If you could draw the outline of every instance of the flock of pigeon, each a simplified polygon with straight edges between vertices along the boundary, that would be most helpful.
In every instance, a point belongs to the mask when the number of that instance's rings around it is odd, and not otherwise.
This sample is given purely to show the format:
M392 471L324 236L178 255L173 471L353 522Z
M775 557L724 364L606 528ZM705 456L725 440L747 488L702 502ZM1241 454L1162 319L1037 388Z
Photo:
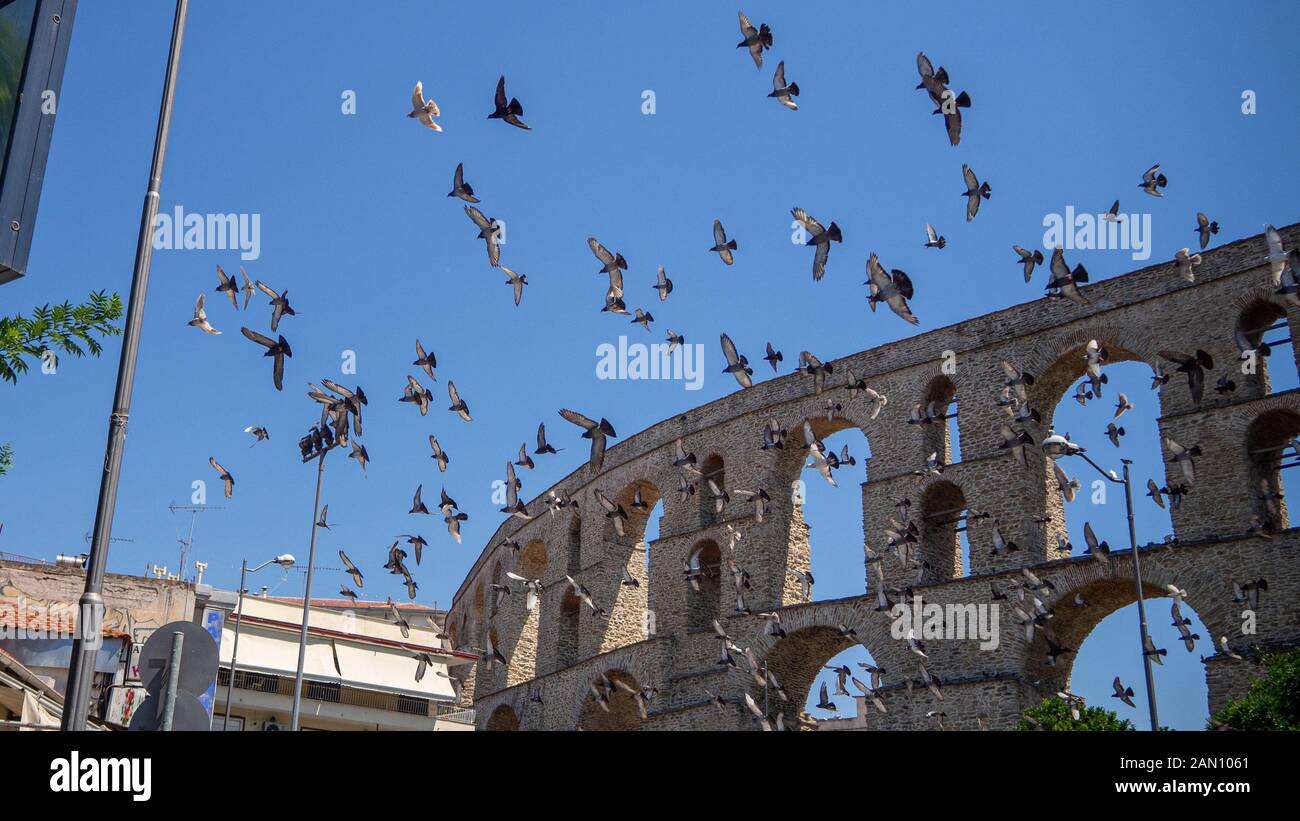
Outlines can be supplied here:
M370 454L357 439L362 433L362 408L369 402L362 388L349 389L325 378L323 390L310 382L308 396L321 405L321 419L299 443L304 462L347 445L364 472ZM234 311L247 310L252 296L259 290L271 300L270 337L244 326L240 332L273 360L273 386L282 391L285 358L293 356L289 341L277 332L282 318L297 315L289 303L287 291L279 292L241 270L243 286L217 266L218 292L227 295ZM1001 427L1002 445L1022 467L1027 467L1026 449L1040 448L1053 437L1075 447L1067 438L1037 429L1042 415L1029 406L1027 389L1035 379L1012 363L1002 363L1008 377L998 400L1009 418ZM528 278L501 264L503 223L475 207L482 202L465 177L464 164L457 164L448 196L465 202L463 208L484 244L489 265L503 272L518 306ZM549 491L532 513L519 496L522 485L515 469L533 470L534 458L558 453L547 441L544 421L538 427L531 456L525 444L505 466L506 503L500 512L527 522L544 510L553 515L567 507L580 508L580 501ZM682 471L678 492L682 500L707 490L720 513L734 495L753 503L756 522L761 522L771 497L763 487L729 490L701 472L695 456L678 439L671 463ZM845 367L846 383L830 386L836 366L802 350L795 371L811 376L815 395L835 391L826 402L826 419L833 420L842 406L835 397L842 388L850 400L861 394L869 400L871 419L878 415L888 400ZM963 109L971 108L970 94L950 90L948 71L917 54L918 88L924 90L943 121L951 146L960 144ZM873 312L881 302L910 325L920 324L909 305L915 286L906 271L886 268L874 252L867 260L868 306ZM1040 634L1046 639L1048 664L1074 649L1061 646L1051 631L1052 610L1036 594L1052 586L1026 570L1017 588L1020 603L1032 602L1014 610L1030 641ZM629 266L625 257L592 237L586 242L608 280L601 312L629 317L648 331L655 318L646 308L627 309L624 275ZM906 516L911 503L906 497L898 502L899 517L886 533L888 549L907 568L917 570L916 583L924 581L930 569L918 553L918 526ZM797 206L791 212L813 250L812 277L819 282L825 275L832 243L843 243L843 231L834 220L827 225ZM1300 251L1285 252L1276 230L1268 228L1269 260L1279 295L1300 306ZM1069 267L1059 246L1051 255L1047 294L1083 305L1090 303L1079 287L1089 281L1083 265ZM590 440L589 464L594 476L599 474L609 439L617 437L613 424L601 416L597 420L571 409L560 409L560 417L582 430L581 437ZM757 684L784 700L787 694L771 672L761 666L751 649L736 647L719 621L713 623L722 647L719 663L735 667L741 657ZM838 453L828 449L805 419L800 434L809 465L833 486L835 470L856 464L846 447ZM1185 481L1160 487L1149 481L1149 495L1163 507L1165 498L1174 509L1195 482L1194 461L1200 450L1167 439L1165 445L1181 467ZM413 548L417 567L428 542L418 534L402 534L387 548L384 570L402 576L411 600L419 588L411 573L403 543ZM1207 372L1213 368L1212 357L1200 350L1194 352L1160 351L1174 371L1185 374L1194 401L1200 402ZM1100 369L1107 359L1106 350L1093 341L1085 351L1088 384L1081 383L1075 397L1081 404L1101 397L1106 378ZM592 698L606 711L614 694L624 689L633 696L643 716L657 692L652 688L636 690L604 674L591 685ZM737 47L746 49L759 70L775 39L767 23L755 27L742 12L738 17L743 38ZM496 85L491 118L526 131L532 128L521 119L525 109L517 98L507 97L504 75ZM847 667L835 668L838 678L837 693L845 694L848 680L882 712L885 707L877 692L887 671L863 663L870 676L870 686L853 676ZM992 189L969 165L962 164L966 220L973 220ZM743 390L753 385L754 369L725 332L719 337L727 368ZM885 586L880 554L868 547L866 563L875 569L876 610L887 611L895 598L911 599L911 587L900 589ZM440 109L417 82L408 116L434 132L441 132ZM738 613L751 613L744 600L750 577L735 559L735 545L742 533L730 526L729 565ZM799 85L787 81L784 60L776 66L771 96L791 111L798 111ZM443 488L437 508L452 539L461 542L460 525L469 518ZM733 264L739 245L718 220L713 220L711 248L725 265ZM425 417L433 400L432 391L411 374L398 401L413 405ZM787 432L773 420L764 425L755 445L765 450L786 448ZM621 504L597 489L595 499L620 534L629 514ZM939 424L947 415L934 403L914 405L908 422L917 425ZM1013 246L1027 283L1044 259L1043 251ZM541 580L525 578L512 570L505 575L527 593L527 607L536 608L542 588ZM1144 173L1140 188L1158 198L1169 181L1156 164ZM435 382L436 357L416 339L413 365ZM1134 405L1121 393L1106 434L1117 447L1125 429L1114 424ZM783 729L783 714L778 710L774 721L746 694L745 706L765 729ZM579 579L566 577L571 593L600 617L606 615ZM507 663L485 630L482 648L465 645L490 665ZM907 679L908 691L918 684L942 699L941 682L920 663L918 679ZM212 326L200 294L189 324L213 336L222 332ZM448 379L449 410L467 423L472 421L468 405ZM1202 250L1219 230L1219 224L1198 212L1196 230ZM1190 282L1201 257L1183 248L1176 257L1177 269ZM661 265L652 286L662 304L673 292L674 284ZM431 453L440 473L445 473L452 459L432 434L428 436ZM697 557L683 564L683 580L698 589L704 571ZM913 473L921 479L941 474L945 466L936 452ZM346 573L357 588L363 587L364 573L343 551L339 552ZM224 485L225 496L230 499L236 479L214 457L209 461ZM995 554L1004 554L1018 548L1002 535L995 520L991 525ZM1059 490L1069 502L1079 485L1056 467ZM779 613L761 613L768 636L783 636ZM1242 354L1257 350L1264 354L1260 334L1238 336ZM947 248L947 239L927 223L925 248ZM422 483L415 489L410 515L432 515L422 499ZM764 358L776 373L785 356L768 341ZM1189 649L1198 637L1187 633L1187 621L1178 615L1176 593L1174 621ZM1089 553L1106 562L1105 542L1097 543L1088 526ZM812 573L791 570L811 600ZM431 659L425 653L415 653L417 681L422 678ZM1159 366L1151 386L1156 389L1172 377L1169 367ZM1261 580L1240 587L1237 594L1255 596L1267 585ZM509 582L492 584L498 603L515 590ZM390 598L390 618L408 635L409 627ZM255 437L254 445L270 437L265 427L249 426L244 430ZM669 351L685 342L685 336L668 329ZM640 514L650 512L639 491L630 505ZM923 660L926 656L922 642L909 636L908 645ZM1265 537L1274 523L1260 520L1255 530ZM1130 703L1131 690L1122 689L1116 680L1116 696ZM823 683L819 707L833 709ZM988 517L976 511L967 511L968 524ZM852 626L839 625L843 636L856 640ZM1105 219L1120 220L1118 200ZM1221 378L1216 391L1231 391L1232 383ZM326 505L316 526L328 529ZM624 571L623 584L633 586L640 583ZM344 585L339 594L355 599L356 592ZM509 541L504 544L518 557L520 545ZM726 709L723 699L709 693L711 701ZM1157 659L1166 651L1149 648ZM1073 706L1079 697L1063 694ZM943 712L931 713L942 724ZM540 692L529 697L540 702Z

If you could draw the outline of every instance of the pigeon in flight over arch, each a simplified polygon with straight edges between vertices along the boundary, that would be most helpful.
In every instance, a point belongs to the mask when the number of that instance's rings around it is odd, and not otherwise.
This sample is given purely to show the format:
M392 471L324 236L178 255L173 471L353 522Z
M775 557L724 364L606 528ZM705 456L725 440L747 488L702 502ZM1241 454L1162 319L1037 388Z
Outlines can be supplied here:
M800 223L809 236L805 244L815 246L815 253L812 273L814 281L819 281L823 278L829 253L829 245L830 241L843 242L841 229L833 220L829 227L825 227L818 221L801 208L797 207L792 209L791 213L795 220Z
M259 280L254 283L256 288L271 298L273 309L271 324L271 329L273 333L277 331L279 322L284 315L295 316L296 312L290 305L287 298L287 290L278 292Z
M439 107L433 99L426 100L423 93L422 81L417 81L412 94L412 110L406 115L417 120L423 125L436 132L442 132L441 127L434 121L434 117L440 116Z
M1203 350L1198 349L1194 356L1176 351L1162 350L1158 352L1161 357L1177 364L1176 371L1186 373L1190 395L1194 403L1200 405L1204 388L1205 372L1214 368L1213 358Z
M456 413L465 421L472 421L467 404L460 396L453 382L448 380L448 392L451 403L448 410Z
M216 267L216 273L218 277L219 284L214 291L226 294L234 308L238 309L237 295L240 289L233 277L228 276L219 264Z
M728 335L724 333L720 336L721 345L727 362L727 367L723 369L723 373L732 373L742 388L752 387L752 378L753 370L749 367L747 358L737 352L734 344Z
M617 434L611 424L603 417L597 422L575 411L567 409L562 409L558 412L565 420L584 429L582 437L592 440L589 463L593 471L599 471L603 464L604 454L608 438L615 438Z
M866 284L870 286L869 306L874 313L877 302L885 302L895 314L914 325L919 324L919 320L912 312L907 302L914 294L912 282L905 272L894 268L891 272L886 272L875 253L871 253L867 265L869 278Z
M1092 303L1079 291L1078 284L1088 283L1088 272L1081 263L1076 265L1072 272L1064 258L1063 250L1059 245L1053 252L1050 264L1050 279L1046 287L1050 296L1065 298L1081 306L1086 306Z
M209 462L212 467L218 474L220 479L224 485L224 496L228 499L232 497L234 481L233 477L230 472L216 461L214 457L210 457Z
M494 99L495 111L486 118L491 119L500 119L523 130L532 130L529 126L519 119L524 113L523 105L515 98L509 98L508 103L505 91L505 78L503 74L497 83Z
M761 23L759 27L755 28L744 13L739 12L739 23L743 38L736 48L747 48L758 69L762 68L763 58L762 54L764 50L772 47L773 39L770 28L767 23Z
M264 356L273 357L273 380L276 390L282 390L284 357L292 357L292 351L288 342L282 335L278 336L278 340L274 341L265 336L246 327L241 327L241 333L248 339L266 348Z
M966 222L972 221L978 212L981 199L989 199L991 195L991 188L986 180L981 183L972 169L964 163L962 167L963 176L967 189L961 194L967 199L966 216Z
M463 163L458 163L454 173L453 186L453 190L446 195L449 197L455 197L469 203L477 203L481 201L475 196L473 187L464 180L463 169Z
M205 295L199 294L194 307L194 313L193 318L187 324L197 328L211 335L220 335L221 331L210 325L204 306L205 300Z
M1033 271L1036 265L1042 264L1044 260L1044 256L1041 250L1035 249L1032 253L1019 245L1013 245L1013 249L1019 257L1019 261L1023 264L1025 282L1027 283L1031 280Z
M653 287L657 290L660 301L665 301L673 289L673 282L666 275L664 266L660 265L658 268L656 284Z
M784 70L784 61L780 61L773 78L773 90L768 96L776 99L784 106L792 110L798 110L798 104L792 99L801 93L798 84L794 82L787 83Z
M1196 232L1199 236L1199 247L1203 250L1207 248L1211 235L1215 235L1219 233L1220 227L1218 222L1210 220L1204 212L1198 212L1196 216L1197 222Z
M1143 181L1139 185L1145 192L1153 196L1159 197L1163 196L1159 189L1163 188L1167 186L1167 178L1164 174L1159 173L1160 165L1157 163L1143 173Z
M737 248L737 242L733 239L728 239L720 220L715 219L713 223L713 236L715 244L708 250L718 253L723 262L728 265L732 265L734 261L734 252Z
M466 214L479 229L477 237L485 241L489 262L494 268L499 266L501 251L501 223L495 219L487 217L479 209L467 204L464 208Z

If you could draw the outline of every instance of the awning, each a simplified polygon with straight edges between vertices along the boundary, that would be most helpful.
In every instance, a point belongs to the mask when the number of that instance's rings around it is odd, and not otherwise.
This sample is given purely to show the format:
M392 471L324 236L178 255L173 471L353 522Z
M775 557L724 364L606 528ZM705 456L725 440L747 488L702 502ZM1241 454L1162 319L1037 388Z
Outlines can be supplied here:
M446 666L437 661L429 666L421 682L416 682L414 677L418 664L413 652L338 638L332 639L309 635L304 664L304 678L315 681L340 683L346 686L400 693L416 697L448 702L456 700L449 680L437 672L447 673ZM299 634L250 624L246 619L240 634L238 663L239 670L293 677L296 673ZM222 634L220 658L222 666L229 667L235 638L229 623ZM335 667L335 649L338 657L338 671Z

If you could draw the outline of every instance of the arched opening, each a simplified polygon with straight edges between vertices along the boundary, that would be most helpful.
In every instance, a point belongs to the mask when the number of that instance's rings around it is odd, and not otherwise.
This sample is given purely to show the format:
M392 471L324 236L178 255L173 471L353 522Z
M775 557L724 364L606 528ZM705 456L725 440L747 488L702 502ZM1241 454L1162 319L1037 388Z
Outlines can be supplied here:
M603 706L594 695L589 693L582 708L578 725L579 729L586 731L625 731L640 730L642 721L639 708L633 695L617 685L621 682L636 691L640 691L640 686L631 675L621 670L606 671L604 678L612 684L612 690L608 691Z
M965 531L967 503L961 489L950 481L939 481L930 485L922 495L919 505L919 547L916 558L919 566L914 569L921 584L945 581L964 574L962 537Z
M1236 363L1236 373L1229 373L1229 377L1237 383L1237 394L1244 398L1255 398L1300 387L1300 376L1297 372L1286 311L1282 305L1264 298L1257 298L1243 308L1237 322L1238 346L1249 345L1253 354L1243 351L1241 360ZM1254 374L1249 372L1253 364Z
M566 584L560 604L557 622L557 644L556 651L557 669L563 669L573 665L578 660L579 626L581 601Z
M1252 421L1247 431L1246 445L1251 467L1249 494L1252 501L1252 511L1274 530L1282 530L1289 527L1289 518L1286 501L1287 495L1287 481L1296 467L1300 465L1300 449L1297 449L1296 437L1300 435L1300 416L1291 410L1272 410L1262 414Z
M945 464L953 464L960 461L960 445L958 429L958 409L956 399L956 386L947 375L939 375L930 381L923 399L923 412L930 422L921 425L925 454L938 453Z
M871 655L864 646L844 636L834 626L811 626L792 631L775 643L764 659L768 671L774 674L788 699L784 701L772 686L760 687L756 681L750 680L750 691L757 704L774 720L778 712L783 713L787 729L805 726L803 713L812 719L856 716L854 695L860 694L850 678L854 677L871 687L871 673L859 666L859 662L873 664ZM839 676L826 667L848 666L852 677L846 678L845 688L852 696L834 696ZM820 683L827 680L828 696L838 709L835 713L817 706L820 700Z
M794 595L786 598L788 603L828 600L863 594L866 589L863 559L867 540L863 528L862 484L867 480L867 467L871 454L868 439L858 427L848 425L821 437L828 454L833 453L842 464L831 473L838 486L832 486L813 468L805 466L799 474L799 484L792 496L791 532L789 539L791 545L806 544L807 563L799 561L804 550L791 549L786 561L793 571L809 568L815 581L809 597L803 594L803 581L792 576L786 581L793 582ZM807 463L807 452L797 449L793 457Z
M1173 533L1167 496L1162 509L1147 493L1147 478L1155 481L1158 487L1166 487L1166 470L1158 420L1161 412L1159 394L1151 389L1151 367L1138 361L1117 361L1113 351L1111 360L1100 368L1106 379L1100 397L1095 394L1096 385L1086 375L1071 382L1059 398L1051 417L1053 428L1087 450L1087 456L1103 468L1122 474L1122 459L1132 459L1130 468L1137 540L1139 545L1162 542ZM1073 555L1081 555L1086 548L1083 525L1090 524L1099 539L1108 541L1115 549L1129 548L1123 486L1109 481L1080 457L1060 457L1046 460L1046 479L1049 495L1047 515L1054 520L1045 523L1049 557L1063 555L1056 534L1061 533L1069 542ZM1059 489L1052 465L1054 461L1068 478L1079 483L1073 502L1067 502ZM1120 394L1124 395L1132 407L1115 419ZM1185 381L1179 373L1167 389L1186 391ZM1110 425L1114 425L1118 447L1110 440Z
M529 595L527 589L519 589L511 596L520 626L518 638L512 653L507 671L507 687L535 678L537 672L538 627L541 622L542 601L540 595L533 609L528 608ZM534 539L520 551L515 573L529 580L545 580L548 572L548 558L544 543L539 539Z
M1139 636L1136 597L1132 577L1100 579L1063 594L1054 603L1055 614L1049 621L1055 643L1072 651L1058 656L1054 667L1047 663L1047 642L1038 635L1030 647L1028 676L1039 683L1042 696L1054 695L1062 686L1085 698L1090 706L1102 706L1133 722L1138 729L1149 729L1143 657ZM1208 696L1204 664L1200 659L1214 654L1216 640L1187 600L1179 603L1180 616L1191 621L1186 630L1195 638L1189 652L1172 622L1171 599L1157 586L1144 584L1144 599L1149 633L1156 648L1167 651L1153 669L1161 725L1178 730L1203 730L1208 716ZM1113 696L1113 680L1117 675L1126 688L1132 687L1135 707L1129 707ZM1076 594L1086 605L1076 604Z
M856 729L867 725L870 717L877 714L874 704L868 701L851 678L856 678L869 688L873 685L871 671L861 665L875 666L875 662L869 651L862 644L853 644L825 662L807 696L804 711L818 721L817 730ZM827 685L828 702L834 705L833 711L820 705L820 686L823 682ZM850 677L845 680L842 692L839 684L842 667L850 670ZM892 683L886 678L882 678L881 684Z
M701 465L701 477L696 495L699 500L700 508L700 520L702 528L721 520L725 511L725 506L721 514L717 509L717 499L710 490L708 482L712 480L720 490L727 490L724 461L721 456L715 453L707 457Z
M520 727L519 718L513 709L507 705L500 705L491 714L484 728L487 731L518 731Z
M714 620L721 618L722 609L721 592L721 553L718 544L712 540L704 540L693 547L688 562L693 579L687 583L687 620L688 630L695 631L709 630Z

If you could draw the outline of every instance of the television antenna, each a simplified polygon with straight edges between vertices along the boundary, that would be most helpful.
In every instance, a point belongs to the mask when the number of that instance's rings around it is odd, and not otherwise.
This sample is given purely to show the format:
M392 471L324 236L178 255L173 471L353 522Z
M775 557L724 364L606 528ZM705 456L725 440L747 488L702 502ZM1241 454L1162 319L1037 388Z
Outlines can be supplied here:
M191 521L188 534L185 538L178 538L177 541L180 545L180 562L178 566L182 576L187 565L187 559L193 544L193 536L198 513L214 510L225 510L225 506L197 505L177 505L173 503L168 505L168 509L173 515L178 511L189 511L191 515Z

